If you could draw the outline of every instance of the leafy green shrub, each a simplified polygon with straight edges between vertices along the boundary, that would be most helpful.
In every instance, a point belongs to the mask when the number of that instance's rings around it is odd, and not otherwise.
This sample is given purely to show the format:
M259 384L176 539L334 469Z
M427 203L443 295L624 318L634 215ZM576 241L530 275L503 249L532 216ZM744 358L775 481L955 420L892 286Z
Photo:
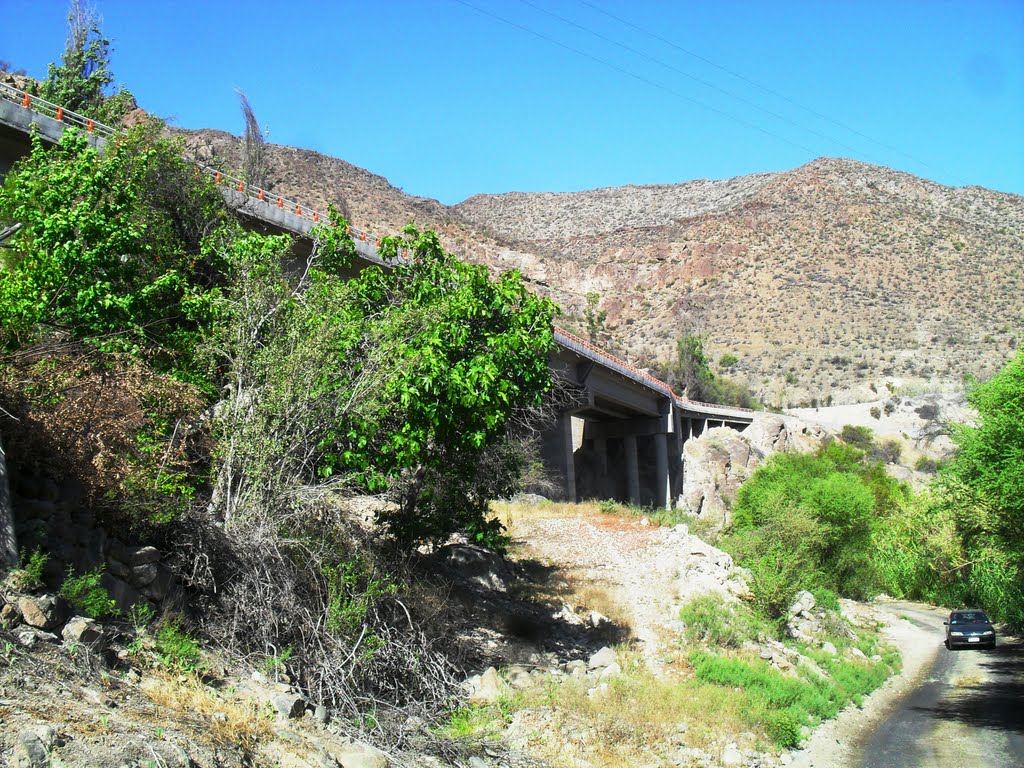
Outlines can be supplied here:
M48 554L37 547L30 556L24 548L20 552L20 567L12 570L6 580L14 590L27 592L43 587L43 576L45 565L48 559Z
M832 590L826 587L817 587L811 590L816 602L816 606L827 611L839 612L840 606L838 595Z
M722 369L728 369L736 365L739 361L737 356L731 353L725 353L720 357L719 366Z
M175 672L184 673L195 672L201 670L201 651L198 641L182 628L177 618L166 618L160 624L155 635L155 652L161 664L168 669Z
M802 741L801 728L803 724L799 712L789 709L765 712L762 719L766 732L779 749L796 749Z
M114 616L118 613L115 602L110 596L109 592L100 583L104 567L99 567L75 577L73 569L69 568L67 577L60 588L60 594L73 604L81 614L94 619L101 619Z
M327 599L324 629L337 637L352 640L363 635L361 646L362 658L369 659L383 645L383 640L368 629L372 624L368 617L384 599L397 593L397 585L384 576L375 573L368 563L359 557L336 564L321 566L321 573L326 582Z
M758 610L770 618L782 617L798 589L824 589L861 600L878 588L872 553L872 533L880 520L905 501L908 491L903 485L889 477L880 463L867 460L863 449L845 442L834 441L824 444L817 454L775 454L740 487L734 507L734 529L721 545L751 572L750 584ZM854 429L851 437L861 443L866 434Z
M920 472L933 475L937 473L939 466L937 461L926 456L920 456L915 462L914 469Z
M285 671L287 662L290 660L294 652L293 646L288 645L279 652L265 658L261 664L263 671L269 675L273 675Z

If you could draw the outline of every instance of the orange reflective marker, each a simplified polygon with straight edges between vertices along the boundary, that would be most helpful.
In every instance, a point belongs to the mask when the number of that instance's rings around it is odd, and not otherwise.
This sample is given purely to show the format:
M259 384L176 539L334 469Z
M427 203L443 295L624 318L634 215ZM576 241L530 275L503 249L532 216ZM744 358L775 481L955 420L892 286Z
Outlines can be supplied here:
M221 173L220 171L216 171L215 176L215 183L219 185L221 182Z
M381 242L380 238L377 238L375 243L375 247L379 248L381 246Z
M239 181L237 189L238 192L244 192L244 183L243 181Z
M295 211L296 215L301 216L302 216L302 212L301 205L296 204L296 208Z
M279 197L277 201L277 207L279 208L283 208L283 198Z
M264 190L260 188L258 198L260 201L264 201L265 197Z
M57 107L56 116L55 120L59 121L63 121L63 108L61 107Z
M319 222L319 216L318 212L314 211L313 216L313 221L315 222Z
M360 239L363 241L367 240L366 239L366 234L365 232L361 232L360 235Z
M28 93L25 93L22 104L22 106L29 109L31 105L30 96Z
M88 119L87 124L87 132L92 133L94 128L94 122L92 119Z
M346 225L345 230L346 235L352 234L351 233L351 227L348 225Z

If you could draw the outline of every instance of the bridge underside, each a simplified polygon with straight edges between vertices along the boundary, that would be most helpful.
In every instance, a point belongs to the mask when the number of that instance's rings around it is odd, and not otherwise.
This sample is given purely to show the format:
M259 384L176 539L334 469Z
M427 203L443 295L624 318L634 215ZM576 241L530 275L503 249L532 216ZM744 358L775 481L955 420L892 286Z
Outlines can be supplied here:
M574 394L573 403L561 413L556 422L543 436L542 457L551 484L546 494L561 501L608 500L654 508L669 508L681 497L684 477L683 449L685 441L698 436L712 426L745 427L751 419L726 415L722 416L680 408L672 394L640 385L629 376L601 366L562 347L550 362L556 378Z

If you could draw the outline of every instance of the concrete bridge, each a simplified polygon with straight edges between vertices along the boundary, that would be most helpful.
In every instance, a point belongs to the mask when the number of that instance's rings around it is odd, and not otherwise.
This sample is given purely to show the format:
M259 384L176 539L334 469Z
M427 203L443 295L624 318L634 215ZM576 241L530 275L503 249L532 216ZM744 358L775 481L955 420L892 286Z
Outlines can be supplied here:
M742 429L752 421L752 411L691 401L674 393L668 385L563 330L555 328L556 350L550 360L553 373L572 393L572 404L559 415L556 426L544 435L542 459L560 489L556 495L563 500L612 499L645 506L667 508L681 495L683 476L683 444L712 425ZM29 134L36 130L46 141L57 142L68 125L82 129L98 149L119 131L4 84L0 84L0 175L29 150ZM199 167L213 177L229 205L242 217L270 229L306 238L321 219L319 212L266 190L247 187L244 181L213 168ZM378 238L367 231L349 230L358 253L365 262L387 266L377 252Z

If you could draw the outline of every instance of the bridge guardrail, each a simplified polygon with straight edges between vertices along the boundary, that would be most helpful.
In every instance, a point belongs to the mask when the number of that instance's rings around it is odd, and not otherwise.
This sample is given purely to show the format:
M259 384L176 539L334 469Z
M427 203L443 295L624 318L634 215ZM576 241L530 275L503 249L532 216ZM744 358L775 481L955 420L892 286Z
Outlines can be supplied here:
M670 397L680 407L701 407L721 411L753 413L751 409L702 403L684 398L676 394L668 384L572 334L555 326L555 339L561 346L586 356L595 356L611 368L633 380L650 387ZM0 83L0 98L11 102L57 121L83 128L89 133L109 138L126 132L95 120L4 83ZM194 162L196 170L210 176L218 187L225 186L233 193L243 195L250 201L282 210L315 224L328 221L317 210L303 207L301 203L258 187L254 189L243 180L212 167ZM348 225L346 232L355 242L358 250L365 256L382 261L376 254L382 239L366 230L355 229ZM402 251L401 258L409 258L408 251Z
M85 129L87 133L109 138L125 132L85 116L5 83L0 83L0 98L60 122ZM315 224L329 221L328 217L322 215L319 211L300 202L274 193L269 190L249 185L243 180L213 167L198 163L193 163L198 170L212 178L218 186L225 186L238 193L246 195L250 200L283 210ZM381 238L369 231L348 226L347 233L355 240L368 244L372 243L374 250L379 247Z

